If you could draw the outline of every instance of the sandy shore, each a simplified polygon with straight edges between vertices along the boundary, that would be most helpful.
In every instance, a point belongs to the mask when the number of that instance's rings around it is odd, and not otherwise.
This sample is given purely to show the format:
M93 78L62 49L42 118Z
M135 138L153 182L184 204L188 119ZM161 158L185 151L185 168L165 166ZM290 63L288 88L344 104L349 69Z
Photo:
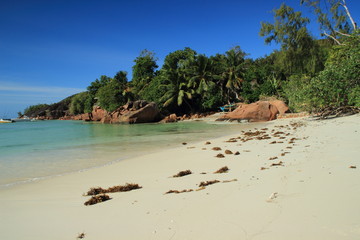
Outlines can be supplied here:
M360 239L360 115L321 121L311 121L307 119L284 119L266 123L246 135L240 132L218 139L209 139L210 144L201 143L181 145L177 148L130 159L108 166L83 172L14 187L0 191L0 239L76 239L79 234L84 233L84 239L215 239L264 239L268 240L295 239ZM137 183L143 188L128 192L110 193L111 200L90 206L83 205L90 197L82 195L92 187L101 187L105 188L126 183ZM189 169L193 174L173 179L174 174ZM199 183L213 180L220 181L201 189ZM213 172L225 166L229 168L228 173L217 174ZM194 190L190 192L165 194L168 190ZM225 154L225 150L229 150L240 155ZM224 158L214 157L219 153L224 154ZM214 147L221 147L220 151L211 150Z

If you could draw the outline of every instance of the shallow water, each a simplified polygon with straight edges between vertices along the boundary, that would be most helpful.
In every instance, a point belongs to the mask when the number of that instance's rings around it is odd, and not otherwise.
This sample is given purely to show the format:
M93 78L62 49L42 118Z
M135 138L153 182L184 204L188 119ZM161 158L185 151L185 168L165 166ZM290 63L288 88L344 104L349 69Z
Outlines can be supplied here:
M93 123L87 123L79 121L38 121L36 122L28 122L5 124L0 124L0 187L6 187L40 179L106 165L127 158L181 145L182 142L195 142L234 133L240 132L247 125L214 123L198 121L163 124L116 125Z

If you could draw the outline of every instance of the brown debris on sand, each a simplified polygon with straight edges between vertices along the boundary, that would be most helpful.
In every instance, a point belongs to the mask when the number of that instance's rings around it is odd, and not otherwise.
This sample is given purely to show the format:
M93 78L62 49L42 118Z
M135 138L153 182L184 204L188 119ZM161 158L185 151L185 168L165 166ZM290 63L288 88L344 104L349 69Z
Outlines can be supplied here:
M317 119L326 119L340 117L345 116L349 116L355 114L360 113L360 109L359 107L349 106L342 106L338 107L330 106L319 110L315 115L314 117L317 117Z
M199 185L199 187L205 187L209 185L216 184L214 183L218 183L221 181L217 180L213 180L211 181L201 182Z
M284 152L280 154L282 155L280 156L285 156L287 154L291 152Z
M233 154L233 152L229 150L225 150L225 154Z
M186 171L181 171L178 173L172 176L175 178L180 177L181 177L191 174L192 174L191 170L184 170Z
M352 165L348 168L356 169L356 166L354 165Z
M84 232L79 234L78 233L77 239L81 239L85 238L85 233Z
M237 151L233 154L236 155L240 155L240 153L241 152Z
M229 171L229 168L226 166L223 167L214 172L215 174L226 173Z
M185 142L183 142L182 145L187 145L187 143Z
M261 166L260 170L265 170L270 168L262 167Z
M217 151L223 150L219 147L213 147L212 150Z
M84 203L84 205L89 206L87 205L92 205L102 202L112 199L107 195L105 194L101 194L103 195L92 196L89 200Z
M277 163L273 163L269 166L273 167L271 166L284 166L282 161L281 161Z
M204 143L206 144L204 145L208 145L212 143L208 141Z
M222 154L220 153L215 156L215 157L219 158L223 158L226 157Z
M107 193L121 192L125 192L137 189L141 189L142 187L137 184L132 184L128 183L125 185L114 186L107 189L104 189L100 187L95 188L91 188L87 193L86 195L89 196Z
M236 138L231 138L228 140L224 142L231 142L229 143L236 142L237 142Z
M187 190L185 189L181 191L177 190L170 190L164 194L169 194L173 193L177 194L182 193L195 191L193 189L189 189Z
M275 156L276 157L270 157L269 160L274 160L279 158Z

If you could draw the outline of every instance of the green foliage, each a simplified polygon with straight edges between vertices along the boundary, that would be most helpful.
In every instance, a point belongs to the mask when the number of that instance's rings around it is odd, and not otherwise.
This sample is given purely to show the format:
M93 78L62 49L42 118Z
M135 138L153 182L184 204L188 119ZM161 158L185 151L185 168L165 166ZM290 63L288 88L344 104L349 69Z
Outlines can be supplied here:
M39 104L35 105L32 105L28 107L24 110L24 115L31 116L33 115L33 113L41 111L45 111L49 106L48 104Z
M289 78L291 79L284 84L283 88L285 95L288 100L288 104L290 109L297 112L306 111L307 111L311 110L312 106L311 102L315 100L316 99L309 99L311 98L311 94L310 93L312 90L311 82L311 78L307 76L300 76L294 75Z
M247 54L241 50L242 49L238 46L237 46L226 52L226 56L225 60L226 64L225 66L225 70L222 75L225 85L226 89L228 90L227 93L228 101L230 102L231 95L232 93L237 100L238 98L238 92L241 88L241 85L244 80L245 70L245 57Z
M321 49L318 43L312 38L305 26L309 23L309 19L302 16L301 12L296 12L290 7L284 4L282 4L279 9L273 11L275 20L274 24L263 22L261 24L262 26L260 32L261 36L265 37L265 43L269 44L273 41L281 44L281 51L277 53L276 63L287 78L293 75L300 75L305 74L314 76L315 74L323 69L324 59Z
M87 89L92 96L96 96L97 93L100 88L108 84L111 80L111 78L105 75L103 75L100 77L100 81L99 78L92 82L91 83L87 88Z
M209 89L207 94L201 98L200 103L200 107L202 111L216 111L218 110L220 106L224 105L226 102L220 88L216 85L212 85Z
M157 103L159 108L162 109L163 102L162 104L160 100L164 95L165 93L165 91L164 87L161 87L162 83L162 78L159 76L157 76L149 83L147 87L143 92L141 97L143 99L151 102L152 101Z
M162 91L164 91L164 95L161 97L160 102L170 111L176 112L179 111L185 111L184 108L188 110L193 111L193 107L191 103L192 98L195 93L195 88L187 83L188 81L185 76L185 67L189 64L188 62L194 60L197 52L189 48L185 48L184 50L178 50L167 55L164 61L164 64L160 72L161 86Z
M88 100L90 98L90 94L87 92L83 92L78 94L77 94L73 97L71 101L69 110L70 114L76 115L77 114L81 114L87 112L92 112L90 111L92 110L88 111L90 109L85 109L85 104Z
M127 73L122 71L118 73L116 78L110 79L110 81L105 85L99 88L96 95L98 98L100 107L110 112L113 111L122 105L126 103L127 99L124 97L124 93L126 86L127 85L123 84L127 82L127 76L126 78Z
M358 34L354 34L346 39L345 38L344 45L334 46L327 62L324 70L320 72L317 76L310 79L308 78L295 78L290 80L285 91L291 105L297 110L315 110L323 107L332 106L354 105L359 107L360 71L360 37Z
M350 105L354 105L352 106L360 107L360 86L356 86L352 89L351 89L348 95L349 106Z
M134 60L135 64L132 68L133 70L133 76L131 84L132 84L132 90L135 95L138 96L142 97L142 96L146 90L146 89L152 80L156 75L156 71L155 71L158 67L157 63L156 65L156 61L155 54L152 52L147 50L143 50L138 57Z

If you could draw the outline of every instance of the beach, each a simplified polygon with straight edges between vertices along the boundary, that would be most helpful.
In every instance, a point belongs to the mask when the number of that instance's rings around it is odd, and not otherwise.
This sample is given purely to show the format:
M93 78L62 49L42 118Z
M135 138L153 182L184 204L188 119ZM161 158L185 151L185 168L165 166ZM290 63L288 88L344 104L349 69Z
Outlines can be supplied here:
M248 128L224 137L193 143L179 142L178 147L135 157L102 167L11 187L0 191L0 239L152 239L277 239L360 239L360 162L360 114L352 116L316 121L309 118L281 119L260 124L247 124ZM142 188L126 192L109 193L111 200L88 206L83 205L92 196L84 196L88 190L94 187L108 188L117 185L124 185L128 183L139 184ZM179 177L172 177L178 173L190 169L191 174ZM226 166L229 171L222 173L213 173ZM182 192L165 194L170 190ZM213 150L214 146L220 150Z

